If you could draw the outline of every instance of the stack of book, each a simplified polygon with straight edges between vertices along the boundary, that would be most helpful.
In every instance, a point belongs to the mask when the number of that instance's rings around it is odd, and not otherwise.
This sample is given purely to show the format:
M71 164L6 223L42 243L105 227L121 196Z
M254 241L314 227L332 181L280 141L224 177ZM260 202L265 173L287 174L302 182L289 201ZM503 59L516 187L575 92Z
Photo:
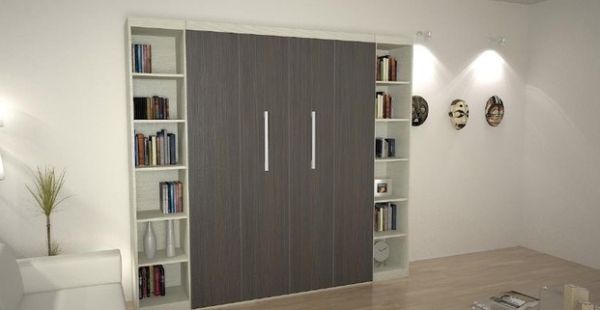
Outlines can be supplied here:
M177 144L176 135L173 133L167 133L167 131L163 129L155 135L145 136L141 133L135 133L135 163L136 167L143 166L152 166L173 165L177 165Z
M162 119L164 120L169 119L169 99L157 96L151 97L133 97L134 105L134 119Z
M384 55L386 56L381 56L377 57L377 81L397 81L397 59L388 55Z
M139 267L139 299L148 298L152 296L166 296L165 279L165 274L164 269L162 265L156 265L154 266Z
M392 97L388 93L382 92L376 92L375 109L375 114L377 119L392 119Z
M392 230L396 230L397 228L396 217L397 219L397 208L396 204L390 203L375 203L374 218L374 232L380 232Z
M164 214L167 214L183 212L183 189L181 181L172 181L170 182L160 182L160 201L161 209Z
M491 302L490 307L493 310L523 310L531 308L536 308L539 304L539 299L516 291L507 291L509 292L504 292L498 296L490 297Z
M147 44L133 44L132 49L132 68L133 72L138 73L152 73L152 66L151 57L152 59L151 50L151 45Z
M379 159L389 158L393 158L396 156L395 151L395 139L393 138L387 138L377 137L375 143L375 157Z

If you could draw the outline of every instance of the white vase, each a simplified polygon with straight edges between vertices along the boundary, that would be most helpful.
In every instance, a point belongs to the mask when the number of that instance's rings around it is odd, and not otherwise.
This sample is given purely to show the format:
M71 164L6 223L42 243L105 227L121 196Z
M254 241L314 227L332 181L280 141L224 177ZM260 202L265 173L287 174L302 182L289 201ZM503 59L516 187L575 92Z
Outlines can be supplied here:
M152 222L148 222L146 228L146 230L144 236L144 251L146 258L150 259L154 258L154 257L156 253L156 237L153 231L152 226Z
M175 255L175 237L174 224L173 220L169 220L167 224L166 248L166 256L169 257L174 257Z

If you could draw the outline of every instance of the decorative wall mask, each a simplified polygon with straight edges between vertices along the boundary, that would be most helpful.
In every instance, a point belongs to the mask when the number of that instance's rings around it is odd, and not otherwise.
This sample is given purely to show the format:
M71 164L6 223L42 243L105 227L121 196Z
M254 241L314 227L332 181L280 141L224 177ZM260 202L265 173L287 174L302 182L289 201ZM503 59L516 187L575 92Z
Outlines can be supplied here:
M426 120L428 116L428 104L426 100L422 97L420 96L413 96L412 99L412 126L419 126L423 124Z
M504 113L504 108L503 101L497 96L493 96L488 100L486 105L485 112L486 119L489 125L493 127L497 127L503 119Z
M450 110L449 114L452 123L455 129L459 130L465 127L467 123L469 116L469 109L467 104L464 100L457 99L452 102L450 106Z

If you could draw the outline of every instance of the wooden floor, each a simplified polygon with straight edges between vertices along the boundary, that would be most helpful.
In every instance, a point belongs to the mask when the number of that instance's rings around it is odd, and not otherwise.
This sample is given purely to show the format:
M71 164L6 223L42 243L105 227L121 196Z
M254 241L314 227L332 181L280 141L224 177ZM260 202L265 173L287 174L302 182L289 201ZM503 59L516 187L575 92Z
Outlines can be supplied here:
M287 310L306 309L342 309L346 310L383 309L407 309L411 310L456 309L470 310L470 306L474 300L480 300L484 296L491 296L506 290L517 290L537 296L542 285L553 285L571 283L589 288L595 302L600 301L600 271L524 248L512 248L422 261L411 264L411 274L408 278L305 294L243 303L235 305L219 307L218 309L283 309Z

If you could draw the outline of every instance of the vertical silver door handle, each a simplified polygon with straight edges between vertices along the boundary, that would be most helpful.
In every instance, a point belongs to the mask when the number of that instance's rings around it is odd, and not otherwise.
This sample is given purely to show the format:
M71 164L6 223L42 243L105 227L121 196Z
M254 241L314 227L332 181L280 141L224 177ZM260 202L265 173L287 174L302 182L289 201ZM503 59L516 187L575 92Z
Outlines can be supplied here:
M311 169L316 169L316 111L311 111L311 133L312 139L311 137L312 142L311 149Z
M268 111L264 111L264 161L264 171L267 172L269 171L269 113Z

